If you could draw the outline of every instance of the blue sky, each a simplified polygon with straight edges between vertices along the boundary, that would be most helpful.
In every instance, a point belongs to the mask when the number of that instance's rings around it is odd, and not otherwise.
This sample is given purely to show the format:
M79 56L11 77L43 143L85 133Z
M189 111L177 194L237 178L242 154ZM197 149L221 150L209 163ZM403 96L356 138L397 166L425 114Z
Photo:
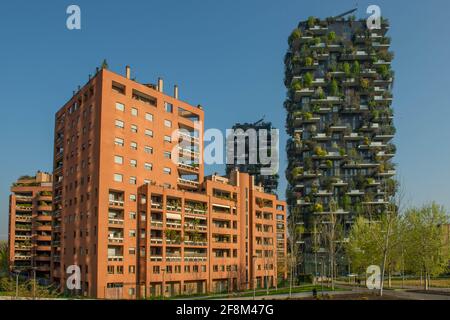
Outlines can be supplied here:
M180 84L180 98L194 104L203 104L206 114L205 128L226 129L236 122L255 121L265 115L281 132L281 173L280 197L284 197L285 186L284 171L286 161L284 145L287 138L284 129L285 112L282 105L285 98L283 57L287 49L287 37L298 22L312 15L322 17L337 15L354 7L356 0L276 1L259 0L233 1L190 0L140 1L35 1L4 1L0 6L0 105L1 133L0 148L2 152L0 170L0 239L6 239L9 185L20 175L33 173L37 170L51 170L54 113L71 95L78 85L84 84L104 58L108 60L111 70L122 73L126 64L131 65L138 81L154 83L159 75L165 79L167 91L175 83ZM396 75L394 104L398 154L395 158L410 204L419 204L434 200L450 208L450 128L448 124L450 117L449 78L450 74L450 26L446 19L450 16L450 2L446 0L414 1L359 1L358 17L366 17L365 8L371 4L380 5L383 15L391 20L392 48L395 52L394 68ZM70 31L66 29L66 7L71 4L78 4L82 11L82 31ZM207 172L222 171L222 167L209 167Z

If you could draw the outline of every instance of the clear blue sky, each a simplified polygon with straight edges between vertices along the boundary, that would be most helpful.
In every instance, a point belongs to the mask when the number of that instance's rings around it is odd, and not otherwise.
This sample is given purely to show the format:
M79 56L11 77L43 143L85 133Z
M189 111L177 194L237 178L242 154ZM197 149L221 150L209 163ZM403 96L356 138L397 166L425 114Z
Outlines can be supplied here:
M284 1L277 0L213 1L209 0L163 1L17 1L2 1L0 8L0 104L1 134L0 147L2 151L0 171L0 239L7 237L8 187L20 175L33 173L37 170L51 170L54 112L66 101L77 86L85 83L103 58L107 58L111 69L122 73L125 65L130 64L138 81L153 82L161 75L165 80L167 89L175 83L180 84L180 98L194 104L202 104L206 112L206 128L214 127L224 130L236 122L255 121L263 115L281 130L281 175L280 196L284 197L285 140L283 102L285 98L283 57L287 48L287 37L298 22L311 15L325 17L339 14L352 8L356 0ZM450 208L450 62L450 23L450 4L449 0L421 1L392 1L359 1L359 17L366 17L365 10L370 3L380 5L383 15L390 19L392 27L390 32L396 57L393 66L396 72L394 108L396 117L398 154L395 158L411 205L435 200ZM66 7L71 4L79 4L82 10L82 31L70 31L66 29ZM220 166L207 171L223 171Z

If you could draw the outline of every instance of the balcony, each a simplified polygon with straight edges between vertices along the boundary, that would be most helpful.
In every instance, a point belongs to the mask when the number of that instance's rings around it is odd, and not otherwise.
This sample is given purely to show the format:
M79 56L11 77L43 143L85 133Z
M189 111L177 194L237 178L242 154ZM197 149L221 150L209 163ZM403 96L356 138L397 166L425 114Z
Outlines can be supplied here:
M117 262L123 261L124 257L123 259L123 255L109 255L108 257L108 261Z
M351 196L362 196L366 193L365 192L358 190L350 190L350 191L346 193L346 195Z
M163 244L163 238L161 238L151 237L150 242L152 244L159 244L159 245Z
M189 142L199 144L200 142L199 138L189 134L182 131L179 131L178 134L180 140L182 139Z
M30 204L30 206L25 206L18 204L16 206L16 211L23 211L30 212L34 209L33 208Z
M122 244L124 239L122 234L109 234L108 237L108 242L114 244Z
M157 220L153 219L151 220L150 221L150 225L153 227L162 228L163 226L163 221L161 220Z
M124 201L122 200L109 199L109 206L112 207L123 207L124 205Z
M377 175L379 176L386 177L391 177L396 175L396 171L394 170L389 170L387 171L378 173Z
M196 189L199 187L199 182L194 180L185 179L181 178L178 178L178 184L181 186Z
M122 225L124 224L124 220L119 218L109 218L108 221L109 224L112 225Z
M193 172L198 173L199 171L199 166L197 165L193 165L179 162L177 165L178 165L178 169L180 169L182 171Z
M163 256L161 255L151 255L150 257L150 261L156 262L160 262L163 261Z

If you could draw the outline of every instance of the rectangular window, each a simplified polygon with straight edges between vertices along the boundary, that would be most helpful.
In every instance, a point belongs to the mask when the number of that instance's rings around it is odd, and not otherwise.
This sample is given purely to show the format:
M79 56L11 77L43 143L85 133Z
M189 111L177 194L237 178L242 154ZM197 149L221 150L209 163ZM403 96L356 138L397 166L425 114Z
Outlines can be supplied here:
M130 166L133 167L137 167L137 160L131 159L130 162Z
M135 202L136 202L136 198L137 199L135 194L130 194L129 199L130 197L130 201Z
M163 171L165 174L169 174L170 176L171 172L171 168L165 167L163 170Z
M116 103L116 110L123 112L124 112L125 108L124 104L117 102Z
M117 182L122 182L123 180L123 175L121 174L114 174L114 181Z
M173 105L171 103L165 102L165 111L171 113L173 113Z
M145 169L149 171L152 171L152 164L150 163L145 163L144 166Z
M131 220L135 220L136 218L136 213L134 212L129 212L129 217Z
M130 143L131 149L136 150L137 150L137 143L136 142L132 142Z
M164 154L164 158L169 159L171 159L171 152L165 151Z
M132 247L129 247L129 254L131 255L135 255L136 253L136 248Z
M123 147L125 144L122 138L115 138L114 140L114 144L119 147Z
M124 127L124 122L120 120L115 120L115 124L116 128L123 129Z
M130 265L129 268L129 273L131 274L135 274L135 269L136 269L134 265ZM130 288L133 289L133 295L134 293L134 288Z
M133 237L132 238L136 237L136 230L131 229L130 231L129 229L129 237Z
M130 184L135 185L137 184L137 180L136 177L132 176L130 176L129 181Z
M164 120L164 125L169 128L173 127L172 126L172 122L169 120Z
M169 136L165 135L164 137L164 141L167 142L171 143L172 141L171 136Z
M138 132L138 128L137 125L131 125L131 132L136 133Z
M153 148L149 146L145 146L144 149L145 153L149 154L153 154Z
M123 163L123 157L121 156L117 156L117 154L114 158L114 162L117 164L118 164L122 165Z
M138 109L136 108L131 108L131 115L134 116L138 116Z
M149 113L146 113L145 115L145 119L149 121L153 121L153 115Z
M153 131L149 129L145 129L145 135L149 137L153 137Z

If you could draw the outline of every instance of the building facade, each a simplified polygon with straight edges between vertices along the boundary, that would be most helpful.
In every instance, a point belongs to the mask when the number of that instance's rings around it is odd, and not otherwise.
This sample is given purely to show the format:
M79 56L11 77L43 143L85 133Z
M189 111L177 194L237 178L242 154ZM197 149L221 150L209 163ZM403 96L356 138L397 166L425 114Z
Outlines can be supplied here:
M228 175L230 173L237 168L241 172L249 173L249 174L255 177L255 184L263 186L265 192L275 194L277 190L279 177L278 173L274 173L265 175L261 173L263 168L269 168L271 164L267 165L263 165L259 155L261 151L265 155L271 154L272 130L276 129L273 128L271 123L261 120L254 123L236 124L232 128L235 133L233 136L229 136L228 138L234 138L233 142L234 146L233 151L232 163L227 164L226 171ZM246 148L241 150L238 146L239 137L238 130L241 130L242 138L246 142L242 145ZM255 161L251 161L253 155ZM260 138L264 136L264 141Z
M180 100L176 85L173 97L163 93L163 81L159 79L157 85L141 84L131 79L131 70L127 67L125 77L103 68L80 89L65 106L56 113L55 125L54 188L54 218L52 276L64 289L69 275L65 272L70 265L79 266L81 274L81 288L77 293L100 298L134 298L161 294L172 295L225 290L233 287L238 282L227 282L224 274L232 273L238 261L231 248L241 245L232 242L233 237L217 237L221 242L218 246L227 258L226 264L216 266L220 275L215 283L211 271L212 238L209 221L211 209L210 194L202 189L211 184L204 180L202 158L203 124L204 112L200 106L194 107Z
M392 99L393 73L390 66L394 55L389 51L390 38L386 36L389 29L388 21L382 19L380 29L368 30L365 20L356 20L352 17L341 16L320 20L312 17L298 25L289 38L289 48L285 58L286 71L285 82L288 92L285 107L287 111L287 131L291 138L287 144L288 164L286 175L289 182L287 197L292 219L297 223L304 224L307 232L305 242L305 272L317 274L317 254L327 254L327 250L319 241L321 230L334 218L343 226L342 242L355 217L361 215L375 219L385 212L390 198L395 193L396 185L394 181L395 167L392 161L397 148L391 142L394 137ZM315 261L315 270L309 262Z
M52 205L52 175L47 173L39 172L34 176L24 176L19 178L11 187L11 194L9 200L9 244L10 270L13 272L19 272L23 275L34 276L39 279L46 280L50 280L51 243Z

